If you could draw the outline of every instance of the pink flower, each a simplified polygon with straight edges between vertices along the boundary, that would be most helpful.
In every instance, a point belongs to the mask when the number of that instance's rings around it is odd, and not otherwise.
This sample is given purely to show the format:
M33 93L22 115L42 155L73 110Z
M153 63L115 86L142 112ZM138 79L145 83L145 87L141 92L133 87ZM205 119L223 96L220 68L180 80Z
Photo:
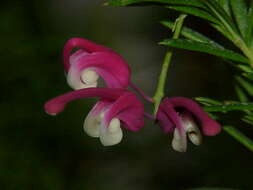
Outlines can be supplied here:
M182 97L176 97L172 98L168 98L164 99L162 103L160 104L159 109L157 113L157 119L160 126L162 130L166 133L175 133L172 142L172 146L174 150L181 152L185 152L187 148L187 136L192 143L196 145L200 145L202 141L202 134L208 136L212 136L216 135L221 131L221 127L219 123L218 123L210 117L208 115L197 103L190 99Z
M97 87L97 83L99 76L103 78L107 87L112 88L127 88L129 83L130 77L130 69L128 65L120 55L110 49L85 39L79 38L73 38L68 40L64 47L63 53L64 65L65 72L67 73L67 81L70 86L74 89L79 89L93 87ZM71 52L75 48L81 48L73 53Z
M100 138L101 143L105 146L108 146L118 144L122 139L123 135L121 127L123 127L131 131L137 131L144 126L144 108L142 103L138 99L135 94L127 90L120 89L98 88L87 88L73 91L57 97L49 101L45 104L44 108L47 113L51 115L55 115L63 111L66 104L74 100L82 98L95 97L99 97L100 99L93 108L87 116L84 122L84 130L89 136L94 137Z

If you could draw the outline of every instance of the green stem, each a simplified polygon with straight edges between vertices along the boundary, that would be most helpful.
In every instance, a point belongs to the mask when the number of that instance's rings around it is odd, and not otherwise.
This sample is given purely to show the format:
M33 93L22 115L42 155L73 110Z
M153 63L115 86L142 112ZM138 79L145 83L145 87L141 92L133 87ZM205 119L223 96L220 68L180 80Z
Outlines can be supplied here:
M221 22L226 31L220 30L220 32L224 32L226 33L222 33L227 37L240 49L249 60L249 64L253 67L253 51L247 46L245 42L238 33L235 29L231 24L232 23L227 22L225 18L221 15L220 14L211 4L207 2L207 4L209 7L218 18ZM220 28L213 25L216 29L220 29ZM228 31L228 35L227 33ZM229 34L230 32L230 36Z
M227 133L233 137L247 148L251 151L253 152L253 141L246 136L237 129L235 127L231 126L224 126L223 128Z
M173 54L172 50L168 50L165 56L164 61L162 67L161 73L160 74L158 83L157 88L155 94L153 98L154 102L154 115L155 115L157 111L162 98L163 98L164 94L164 89L166 81L168 69L171 61L172 55ZM173 31L174 31L172 39L176 39L179 37L182 27L184 20L187 15L186 14L182 14L175 20Z

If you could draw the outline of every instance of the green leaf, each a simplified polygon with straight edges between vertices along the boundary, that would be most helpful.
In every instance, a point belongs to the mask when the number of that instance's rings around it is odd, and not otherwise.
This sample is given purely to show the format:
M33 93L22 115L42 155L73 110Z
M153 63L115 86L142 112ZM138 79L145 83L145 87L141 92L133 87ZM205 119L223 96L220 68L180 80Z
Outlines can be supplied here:
M253 71L252 67L251 67L247 65L244 65L240 64L235 66L237 67L243 71L247 73L253 73Z
M242 120L243 121L251 125L253 125L253 116L251 115L247 115L243 117Z
M234 40L230 33L225 29L223 25L219 25L214 23L211 23L211 26L221 33L221 34L231 41L233 42Z
M223 6L223 8L230 17L231 14L230 9L230 5L229 0L218 0L218 4L219 3L222 8Z
M211 12L223 25L226 30L230 33L234 35L234 33L237 34L238 32L238 31L233 21L223 8L220 5L217 1L211 0L206 0L204 1L207 7Z
M241 88L237 85L236 84L235 89L236 93L238 97L241 102L245 102L249 101L249 100L247 96Z
M205 8L205 7L201 1L202 0L108 0L105 4L105 5L118 6L122 6L133 5L143 3L153 3L155 4L160 3L167 4L182 5L193 6Z
M249 82L241 77L237 76L238 77L235 77L238 82L247 92L250 96L253 96L253 85Z
M253 110L253 103L245 103L237 102L239 103L234 103L218 105L206 106L204 106L204 110L208 112L221 112L236 111Z
M167 8L175 10L181 12L195 16L218 24L219 22L219 20L218 20L206 11L195 7L183 6L173 5L171 6L167 6Z
M244 134L234 127L230 126L224 126L223 128L227 133L233 137L242 144L246 147L251 151L253 152L253 141L251 139L244 135Z
M233 15L236 21L238 27L241 33L244 38L246 37L246 33L248 29L249 23L247 11L247 6L245 0L231 0L230 2L231 4Z
M252 50L253 48L253 2L252 0L249 8L248 11L248 28L246 33L246 37L245 40L247 44L251 47Z
M253 81L253 73L242 73L242 77L243 76L248 79Z
M206 43L210 43L214 45L215 46L222 48L223 48L222 46L211 39L198 32L191 29L187 27L183 27L181 33L181 35L190 40ZM172 30L173 28L174 23L170 21L161 21L162 24Z
M209 106L212 105L220 105L223 103L221 102L210 98L202 97L198 97L194 98L194 99L202 104Z
M206 53L227 59L235 61L244 63L248 63L248 59L243 56L242 55L231 50L228 50L223 48L219 48L209 43L196 42L196 41L180 39L170 39L160 42L160 44L165 45L176 48L184 49L194 51L202 52Z
M247 123L251 125L253 125L253 121L250 120L246 118L242 118L241 120L246 123Z

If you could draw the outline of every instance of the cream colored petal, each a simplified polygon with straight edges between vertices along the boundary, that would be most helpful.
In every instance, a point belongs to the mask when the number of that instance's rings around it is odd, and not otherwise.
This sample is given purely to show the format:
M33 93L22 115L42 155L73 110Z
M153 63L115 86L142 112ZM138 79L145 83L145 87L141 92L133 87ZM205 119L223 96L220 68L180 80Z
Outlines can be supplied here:
M99 75L94 71L90 69L84 69L86 70L82 71L80 75L81 75L81 77L82 81L86 84L92 84L96 83L99 77Z
M83 128L84 130L89 136L94 137L99 137L100 131L101 119L99 115L95 116L92 116L91 111L87 116L84 122Z
M81 77L77 70L74 68L70 68L70 69L67 75L67 82L71 88L76 89L74 90L82 89L86 88L97 87L97 80L95 74L93 73L94 71L85 72L88 73L88 78L84 79L90 83L85 83L87 82L81 80ZM82 78L84 77L85 78L83 75ZM90 80L87 79L90 78ZM91 74L92 73L94 74Z
M81 80L79 75L77 75L79 74L74 72L76 71L73 71L70 67L70 69L67 75L67 82L71 88L74 88L72 89L76 90L84 88L88 88L86 86L86 84L84 84Z
M187 146L187 138L185 133L181 134L183 135L180 134L178 129L176 128L175 127L174 134L172 142L172 148L177 151L180 152L186 152Z
M202 142L202 135L198 127L195 122L191 119L184 119L183 122L184 124L183 125L186 132L191 142L195 145L200 145Z
M101 143L105 146L109 146L117 144L121 142L123 135L122 129L120 127L120 120L116 118L113 118L110 123L108 127L107 128L101 125L100 130L100 139Z

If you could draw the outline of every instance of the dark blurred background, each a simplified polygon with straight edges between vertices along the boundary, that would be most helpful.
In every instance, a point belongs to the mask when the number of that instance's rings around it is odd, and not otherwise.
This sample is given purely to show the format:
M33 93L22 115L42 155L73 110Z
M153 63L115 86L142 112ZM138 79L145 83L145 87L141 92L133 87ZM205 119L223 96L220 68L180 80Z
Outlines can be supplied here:
M169 31L159 24L160 20L177 17L175 13L159 7L138 7L122 8L104 7L102 0L53 0L35 1L27 0L17 1L17 0L1 2L0 11L0 50L1 72L0 77L1 91L0 98L1 108L0 131L0 190L7 190L34 189L41 190L130 190L178 190L197 187L228 187L249 190L253 189L253 169L252 165L253 154L229 136L223 132L215 137L204 138L204 144L198 147L189 144L187 152L183 154L173 151L170 145L172 138L163 134L158 127L147 121L145 127L138 133L124 131L124 139L119 145L111 147L103 147L98 140L87 136L82 130L83 120L95 101L91 99L76 101L70 104L64 112L55 117L48 116L43 110L43 104L49 99L70 90L65 79L61 62L61 51L66 40L72 37L84 37L110 47L123 55L130 65L133 73L132 78L135 83L150 95L154 93L158 75L166 48L158 45L158 42L170 35ZM233 99L232 79L230 68L218 59L209 55L182 51L176 51L170 71L166 90L169 96L177 95L190 97L203 96L220 99ZM212 30L200 20L193 18L187 18L187 24L221 41L221 36L215 36Z

